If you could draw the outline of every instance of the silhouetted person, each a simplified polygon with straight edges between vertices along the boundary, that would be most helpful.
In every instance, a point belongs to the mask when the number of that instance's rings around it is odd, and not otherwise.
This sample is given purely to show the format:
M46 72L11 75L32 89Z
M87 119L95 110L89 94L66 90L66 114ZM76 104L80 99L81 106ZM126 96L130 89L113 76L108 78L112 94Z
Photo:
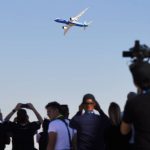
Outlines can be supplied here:
M131 138L129 140L128 150L135 150L135 147L134 149L135 146L134 147L135 144L134 138L135 136L135 131L133 126L132 124L131 131ZM128 100L133 98L138 95L137 94L137 93L133 92L129 92L127 95L127 98ZM139 94L140 90L138 90L138 92Z
M46 150L48 142L48 128L50 121L49 119L44 119L43 123L42 124L42 132L38 133L37 136L37 141L39 144L39 150Z
M40 128L40 126L43 121L43 120L40 115L31 103L26 104L26 108L32 110L35 114L37 118L40 121L29 122L29 118L25 109L22 108L23 105L19 103L20 104L17 104L15 108L9 113L5 119L5 123L9 132L11 132L12 136L12 150L35 150L34 145L34 136L39 128ZM9 121L9 120L16 111L17 113L17 117L16 117L14 122Z
M136 96L131 99L128 99L125 106L124 110L123 121L121 125L121 130L122 134L128 134L133 124L135 131L135 150L149 150L150 148L150 64L147 62L137 61L130 65L130 70L133 77L133 80L135 84L141 92Z
M0 150L4 150L6 145L6 144L10 144L10 138L7 132L6 133L6 128L3 122L3 117L1 111L0 112Z

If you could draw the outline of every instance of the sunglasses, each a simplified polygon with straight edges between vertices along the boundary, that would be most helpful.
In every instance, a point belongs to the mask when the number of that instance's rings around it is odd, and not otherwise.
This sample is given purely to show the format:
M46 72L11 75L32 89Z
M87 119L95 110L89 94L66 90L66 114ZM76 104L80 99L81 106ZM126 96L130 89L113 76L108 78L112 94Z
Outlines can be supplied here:
M86 102L85 105L93 105L95 103L91 102Z

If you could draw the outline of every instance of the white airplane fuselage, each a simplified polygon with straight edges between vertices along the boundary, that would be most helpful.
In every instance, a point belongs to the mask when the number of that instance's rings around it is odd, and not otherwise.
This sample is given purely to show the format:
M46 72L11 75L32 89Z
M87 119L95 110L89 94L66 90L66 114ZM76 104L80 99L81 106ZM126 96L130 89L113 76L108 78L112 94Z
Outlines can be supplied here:
M89 24L83 23L82 23L75 21L69 21L71 20L67 21L63 19L56 19L53 21L59 22L57 23L61 23L72 26L85 27L89 26L87 25Z

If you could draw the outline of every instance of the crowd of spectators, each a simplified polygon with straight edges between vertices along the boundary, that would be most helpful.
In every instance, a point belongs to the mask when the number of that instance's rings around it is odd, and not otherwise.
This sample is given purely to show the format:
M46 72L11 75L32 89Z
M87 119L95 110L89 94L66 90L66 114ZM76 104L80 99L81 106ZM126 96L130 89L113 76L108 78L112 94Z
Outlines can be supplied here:
M36 136L36 141L38 144L38 150L118 150L122 147L123 150L128 147L128 142L129 136L123 136L120 131L121 117L121 112L120 108L118 104L114 102L111 103L108 110L108 116L104 113L100 106L98 102L92 94L85 94L77 112L73 118L69 120L69 108L67 104L62 104L62 105L55 101L48 103L45 107L49 119L43 119L39 113L31 103L25 104L18 103L12 111L3 119L2 113L0 113L0 121L1 119L0 128L0 150L4 150L6 145L12 143L12 150L36 150L34 136ZM32 110L37 118L37 121L30 122L27 110ZM16 117L11 121L12 116L16 113ZM41 127L43 131L38 131Z
M76 114L69 120L69 110L68 105L62 105L55 101L48 103L45 107L49 119L43 119L36 109L31 103L25 104L18 103L13 110L3 119L2 113L0 111L0 150L4 150L6 145L12 143L12 150L36 150L34 142L34 136L37 135L37 141L39 145L39 150L150 150L150 82L150 64L147 62L135 62L129 67L132 74L134 83L138 89L136 93L130 92L127 96L127 101L123 112L121 112L119 105L115 102L111 102L108 109L108 116L104 113L98 102L93 94L85 94L79 107ZM37 121L30 122L27 112L28 109L32 110L37 117ZM16 113L17 115L13 121L10 121L11 117ZM42 124L42 132L37 133L41 126Z

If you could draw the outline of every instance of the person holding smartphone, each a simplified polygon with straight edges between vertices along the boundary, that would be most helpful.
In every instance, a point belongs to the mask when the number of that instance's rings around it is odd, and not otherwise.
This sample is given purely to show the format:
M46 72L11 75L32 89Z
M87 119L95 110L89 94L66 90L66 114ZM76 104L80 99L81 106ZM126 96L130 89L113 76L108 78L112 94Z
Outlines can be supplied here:
M29 117L26 110L22 108L22 104L20 103L18 103L14 109L8 114L4 120L4 122L6 126L8 131L11 132L12 136L12 150L35 150L34 145L34 136L39 128L40 128L40 126L43 121L42 117L40 115L31 103L26 104L27 107L24 108L26 108L33 111L36 116L38 120L39 121L35 121L31 122L29 121ZM16 111L17 115L17 116L13 122L9 120L15 113Z

